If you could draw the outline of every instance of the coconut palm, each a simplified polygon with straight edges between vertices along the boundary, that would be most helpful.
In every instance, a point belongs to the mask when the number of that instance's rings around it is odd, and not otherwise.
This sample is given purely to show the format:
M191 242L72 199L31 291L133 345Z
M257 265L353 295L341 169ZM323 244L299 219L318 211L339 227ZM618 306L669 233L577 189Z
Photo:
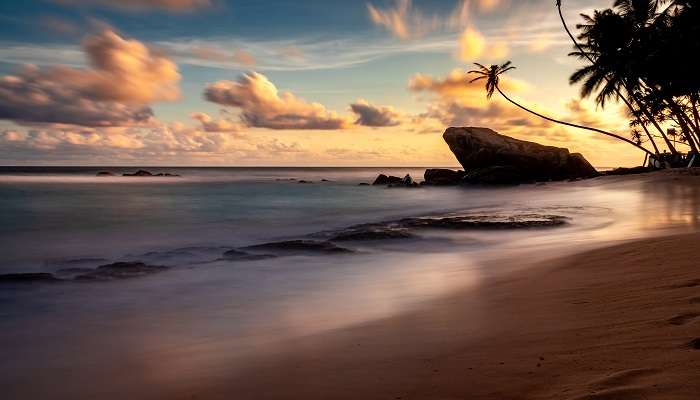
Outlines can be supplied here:
M660 152L654 140L645 123L643 123L640 114L653 124L659 132L671 152L675 153L676 151L670 140L668 139L663 130L653 118L645 106L630 94L631 99L629 101L622 93L622 88L627 89L627 86L621 87L622 83L619 80L607 86L612 90L618 99L622 101L636 119L637 125L641 126L655 151L658 155ZM562 0L557 0L556 5L561 22L567 34L574 44L580 55L585 58L593 65L597 64L590 51L586 51L574 36L568 27L562 11ZM632 0L617 0L618 3ZM637 108L632 103L633 101L637 103ZM608 80L605 75L601 78Z
M612 137L630 144L649 155L656 160L656 155L642 146L629 139L619 135L602 130L597 128L580 125L559 120L549 117L527 108L514 101L503 92L499 86L500 80L500 76L509 71L515 69L510 60L502 65L492 65L488 67L478 63L474 63L479 69L469 71L468 74L474 74L479 75L475 78L470 80L469 83L473 83L478 81L485 80L485 85L487 98L490 99L496 91L505 99L514 105L521 109L548 121L580 129L583 129L603 134L607 136Z

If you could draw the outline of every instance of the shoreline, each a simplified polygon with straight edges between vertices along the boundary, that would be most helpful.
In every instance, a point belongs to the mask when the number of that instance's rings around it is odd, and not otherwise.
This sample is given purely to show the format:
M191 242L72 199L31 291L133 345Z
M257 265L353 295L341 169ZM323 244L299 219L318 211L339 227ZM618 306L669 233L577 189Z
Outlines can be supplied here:
M180 388L167 398L225 399L232 394L248 399L589 399L696 399L700 389L700 351L696 348L700 331L700 273L693 259L700 232L644 239L546 261L508 276L489 280L474 290L461 292L426 305L409 313L352 327L293 340L246 364L246 372Z

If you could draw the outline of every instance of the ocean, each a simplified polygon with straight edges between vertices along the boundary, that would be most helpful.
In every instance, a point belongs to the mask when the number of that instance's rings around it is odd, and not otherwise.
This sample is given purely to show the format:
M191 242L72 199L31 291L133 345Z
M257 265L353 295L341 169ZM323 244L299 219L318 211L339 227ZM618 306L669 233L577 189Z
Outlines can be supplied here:
M636 238L698 229L700 194L697 189L644 175L494 188L472 187L389 188L359 184L372 182L379 173L422 178L424 168L252 168L0 167L0 274L40 272L54 274L58 282L0 285L0 384L7 398L148 398L148 387L187 385L201 377L228 373L244 367L248 358L273 351L277 344L299 337L388 317L513 269L527 268L532 262ZM78 279L105 264L136 261L165 268L127 280L97 275L97 279ZM139 169L181 175L177 177L123 177L119 175ZM326 243L329 238L334 247L308 247L309 243ZM117 176L97 177L98 171L112 171ZM302 241L299 248L286 248L290 241ZM118 375L120 386L106 383ZM508 258L507 269L495 261Z

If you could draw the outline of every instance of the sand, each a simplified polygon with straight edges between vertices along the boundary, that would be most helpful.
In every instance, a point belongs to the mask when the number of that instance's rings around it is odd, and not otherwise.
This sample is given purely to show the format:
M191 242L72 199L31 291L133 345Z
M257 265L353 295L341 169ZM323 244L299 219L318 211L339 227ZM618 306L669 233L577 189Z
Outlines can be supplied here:
M162 398L203 399L501 399L645 399L700 399L700 263L696 260L700 234L647 239L546 262L511 275L485 282L474 290L468 290L426 305L408 314L295 340L284 344L283 348L271 348L268 355L250 360L245 373L229 374L224 371L204 382L187 382L188 390L165 394Z

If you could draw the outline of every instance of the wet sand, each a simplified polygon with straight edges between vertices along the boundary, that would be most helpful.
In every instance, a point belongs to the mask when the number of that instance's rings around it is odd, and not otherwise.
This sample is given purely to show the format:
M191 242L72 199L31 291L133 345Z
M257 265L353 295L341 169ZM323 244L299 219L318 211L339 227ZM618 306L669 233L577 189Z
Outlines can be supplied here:
M353 327L289 341L280 348L269 348L267 356L250 360L243 374L228 374L224 371L204 381L186 383L174 393L162 393L158 398L201 399L536 399L700 399L700 267L697 256L700 233L635 241L542 263L509 276L485 282L475 290L465 291L425 306L410 313Z

